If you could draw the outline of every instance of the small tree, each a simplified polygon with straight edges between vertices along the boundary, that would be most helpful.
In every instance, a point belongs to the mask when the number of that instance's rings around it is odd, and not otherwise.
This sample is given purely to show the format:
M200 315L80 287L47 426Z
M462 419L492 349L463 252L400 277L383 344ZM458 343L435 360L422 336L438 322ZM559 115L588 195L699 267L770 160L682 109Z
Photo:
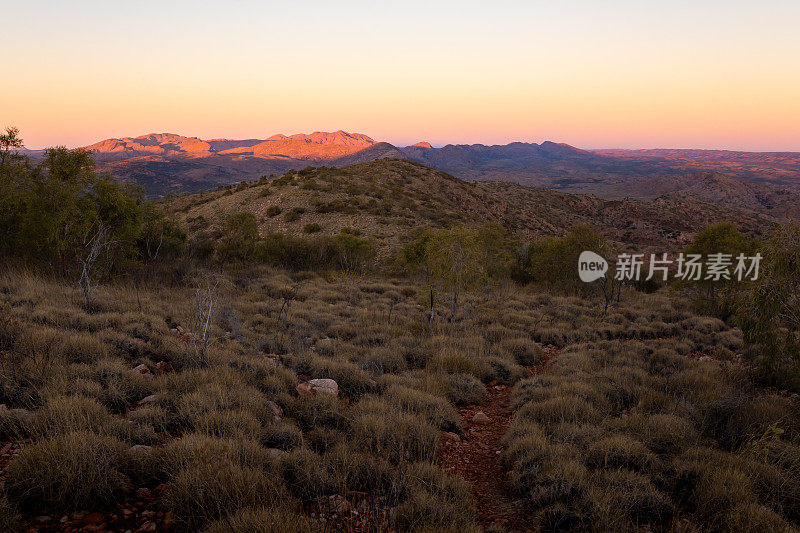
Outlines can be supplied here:
M715 316L727 320L733 315L742 283L737 280L716 280L706 279L704 275L700 280L690 280L677 282L677 286L687 288L694 302L697 311ZM685 255L694 254L701 255L705 261L710 254L729 254L734 260L740 253L749 256L754 254L758 248L758 243L742 234L733 223L722 222L710 226L696 235L692 243L685 250Z
M498 272L505 269L498 266L504 260L496 241L498 232L483 228L476 230L460 226L452 228L436 230L425 228L417 233L417 237L402 248L397 257L397 264L400 270L421 276L428 289L426 305L429 310L429 324L432 324L435 315L436 293L441 292L447 294L450 304L450 320L454 320L457 314L461 298L466 291L476 288L490 279L490 272Z
M223 234L217 249L218 256L221 261L237 260L242 261L248 261L254 259L259 236L257 220L253 213L245 211L239 211L226 218L223 230Z
M213 334L214 320L218 298L218 288L220 284L220 277L212 273L203 273L195 280L195 303L192 321L192 329L191 348L194 352L195 362L199 365L204 364L207 351L213 342Z
M16 154L16 150L23 147L23 142L19 134L19 129L15 127L7 127L4 134L0 134L0 170L5 170L12 162L24 159L23 157Z
M475 288L487 280L487 260L476 234L463 226L459 226L452 229L439 231L431 242L429 251L431 268L433 276L441 290L449 292L449 297L451 309L451 321L455 319L458 310L459 298L464 291Z
M576 225L569 230L567 234L561 237L545 237L530 243L522 252L521 262L522 280L541 285L550 290L555 290L567 293L587 295L596 290L596 285L583 283L577 275L578 259L582 251L592 251L606 258L610 255L610 246L604 238L587 225ZM609 279L605 284L605 294L612 294L612 283ZM613 276L613 271L609 271L605 277Z
M745 342L760 348L762 355L758 366L763 378L769 382L800 389L800 226L785 226L778 228L772 238L766 242L763 248L763 260L758 280L752 284L751 290L741 293L736 310L736 321L742 330Z
M81 269L81 273L78 283L83 295L85 307L89 309L93 290L96 287L91 283L97 262L103 252L108 251L113 244L108 238L108 231L105 225L101 223L97 230L87 243L85 255L79 258Z

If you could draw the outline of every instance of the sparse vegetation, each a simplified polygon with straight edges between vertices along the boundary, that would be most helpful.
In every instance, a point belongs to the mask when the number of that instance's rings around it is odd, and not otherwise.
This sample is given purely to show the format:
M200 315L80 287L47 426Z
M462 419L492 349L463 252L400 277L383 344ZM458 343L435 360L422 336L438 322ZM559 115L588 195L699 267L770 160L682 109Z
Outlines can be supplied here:
M442 465L445 452L499 464L517 501L504 502L529 526L546 530L793 530L800 522L800 406L792 391L796 369L797 230L784 227L762 245L764 276L744 286L615 286L613 301L574 280L577 253L588 248L606 256L619 243L584 225L528 241L496 224L473 225L463 214L470 204L481 210L481 188L407 162L392 163L399 173L360 174L386 162L346 169L314 168L156 205L93 172L85 154L56 149L40 167L2 151L3 233L14 238L2 254L13 261L0 272L0 437L8 446L1 460L0 530L26 529L39 517L97 512L108 518L132 501L168 512L177 531L310 531L353 528L406 531L478 531L487 526L484 493ZM75 217L89 216L82 237L105 226L116 246L103 248L87 275L88 298L74 281L89 241L52 230ZM754 244L730 226L716 226L701 234L690 250L706 250L720 239L749 251ZM479 409L492 414L492 431L505 435L496 450L475 438ZM697 305L697 294L716 296L730 294L723 311ZM50 231L50 241L10 227L11 222ZM60 197L59 212L39 204L42 190ZM437 193L459 195L460 209L446 207ZM13 180L23 180L19 198L7 193Z

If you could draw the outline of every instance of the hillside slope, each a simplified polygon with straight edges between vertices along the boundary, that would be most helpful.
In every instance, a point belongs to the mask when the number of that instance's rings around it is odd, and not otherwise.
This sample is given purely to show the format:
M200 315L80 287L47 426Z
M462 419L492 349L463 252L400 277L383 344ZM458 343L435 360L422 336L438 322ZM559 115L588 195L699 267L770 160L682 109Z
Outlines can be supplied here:
M567 194L505 182L467 182L415 162L397 159L381 159L340 169L327 167L288 173L281 177L232 189L182 196L170 202L169 207L181 216L193 234L218 235L225 217L241 210L252 212L257 217L261 234L279 231L299 235L308 224L318 223L323 234L336 234L343 228L354 228L377 239L383 246L395 247L420 226L443 227L458 224L499 223L522 238L562 234L575 224L590 224L612 239L645 246L674 246L688 241L693 233L717 221L730 219L750 234L760 235L768 231L772 223L769 218L695 198L675 196L648 200L606 200L588 195Z

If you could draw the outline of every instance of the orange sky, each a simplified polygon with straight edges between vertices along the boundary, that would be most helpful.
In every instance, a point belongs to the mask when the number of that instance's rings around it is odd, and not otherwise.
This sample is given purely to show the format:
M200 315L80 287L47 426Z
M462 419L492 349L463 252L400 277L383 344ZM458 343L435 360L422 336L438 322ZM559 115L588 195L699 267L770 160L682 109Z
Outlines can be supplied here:
M345 129L402 145L424 140L437 144L553 140L583 147L684 147L800 151L800 8L796 1L669 3L658 4L637 2L500 2L496 4L461 2L407 2L387 7L365 2L326 3L309 1L276 7L242 1L204 8L188 2L163 3L146 0L128 6L83 1L55 7L44 1L2 8L9 16L11 52L5 59L0 94L0 123L19 127L28 147L37 148L55 144L84 145L105 138L165 131L202 137L263 138L272 134Z

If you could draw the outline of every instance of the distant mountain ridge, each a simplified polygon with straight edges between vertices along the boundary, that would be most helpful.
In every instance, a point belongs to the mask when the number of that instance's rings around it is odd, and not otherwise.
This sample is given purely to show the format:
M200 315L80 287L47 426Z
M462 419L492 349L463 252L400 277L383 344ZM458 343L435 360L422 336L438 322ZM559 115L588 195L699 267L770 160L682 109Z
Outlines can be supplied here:
M304 134L274 134L261 139L204 139L168 133L154 133L133 137L111 138L89 145L101 171L109 171L121 179L137 181L153 196L201 190L313 166L342 167L383 158L409 159L467 180L498 180L574 193L590 193L605 198L645 197L650 198L683 190L742 202L755 196L773 198L747 207L753 210L762 210L772 203L779 209L787 192L743 191L747 186L714 179L714 184L701 187L695 183L700 175L709 173L770 186L800 190L800 153L790 152L761 153L714 150L655 149L651 150L583 150L567 144L548 141L540 143L513 142L505 145L453 144L436 147L425 141L401 148L374 139L364 134L341 131ZM713 191L714 187L738 190L721 193ZM42 151L24 151L36 159Z
M84 148L92 152L100 170L109 172L123 179L137 181L151 195L157 196L177 191L190 192L257 178L262 175L281 174L291 169L300 169L309 166L326 166L341 167L387 157L405 159L405 154L391 144L378 142L367 135L340 130L335 132L318 132L292 135L276 134L263 139L247 139L241 140L220 138L207 140L168 133L153 133L140 136L107 139Z

